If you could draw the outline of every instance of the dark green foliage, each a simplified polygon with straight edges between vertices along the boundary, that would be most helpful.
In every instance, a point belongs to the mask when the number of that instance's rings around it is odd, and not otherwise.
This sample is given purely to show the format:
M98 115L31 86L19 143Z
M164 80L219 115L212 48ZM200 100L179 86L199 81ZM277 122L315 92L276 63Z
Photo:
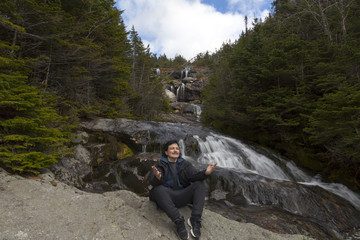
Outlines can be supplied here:
M130 32L131 52L132 69L131 76L130 85L133 92L132 98L130 100L130 106L133 110L134 115L140 117L150 120L156 118L159 112L167 106L164 104L165 100L162 91L162 85L159 77L154 74L151 68L152 64L151 63L151 55L149 47L144 47L140 37L135 30L133 26Z
M253 28L244 33L237 42L224 47L211 57L214 75L204 94L206 101L202 119L207 123L235 136L243 137L271 147L297 160L305 166L324 173L330 180L343 181L355 188L360 187L360 147L359 137L360 109L359 95L360 67L360 34L358 10L360 6L358 1L278 0L273 2L274 12L266 21L261 23L255 22Z
M56 162L60 157L69 152L67 147L70 140L70 124L76 123L79 118L89 118L97 116L108 117L133 117L153 119L165 105L162 98L160 80L151 75L151 55L148 48L142 46L141 40L130 37L123 22L120 11L115 8L113 0L90 1L74 0L56 0L52 1L34 0L9 0L0 2L0 121L0 155L1 165L22 172L35 172ZM132 34L137 34L133 28Z
M65 123L65 118L58 115L49 102L52 98L45 94L35 87L28 85L28 79L26 75L30 72L26 65L30 62L11 57L12 48L7 43L2 41L0 49L2 53L0 60L0 70L1 68L0 80L0 164L13 170L21 172L26 172L39 173L37 171L58 161L59 157L68 152L67 145L69 141L69 129Z

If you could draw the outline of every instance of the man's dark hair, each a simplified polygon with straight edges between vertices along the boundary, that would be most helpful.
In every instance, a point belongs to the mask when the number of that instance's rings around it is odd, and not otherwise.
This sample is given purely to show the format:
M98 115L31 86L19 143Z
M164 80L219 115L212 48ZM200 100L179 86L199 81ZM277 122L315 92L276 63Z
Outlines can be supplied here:
M163 157L167 157L167 154L166 156L165 151L167 151L169 146L175 143L180 147L180 146L177 140L171 140L167 142L163 145L163 150L162 155ZM179 156L180 158L181 156L181 150Z

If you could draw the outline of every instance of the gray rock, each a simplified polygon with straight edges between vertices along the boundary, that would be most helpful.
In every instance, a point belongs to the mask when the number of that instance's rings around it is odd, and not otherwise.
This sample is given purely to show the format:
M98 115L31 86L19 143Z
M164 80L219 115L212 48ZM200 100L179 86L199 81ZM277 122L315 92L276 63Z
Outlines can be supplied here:
M83 145L77 145L76 147L75 145L73 152L74 152L74 156L80 163L80 164L89 166L91 162L90 153Z
M56 175L58 179L68 184L78 187L84 187L83 178L92 172L91 161L91 155L89 151L82 145L76 145L73 150L74 154L74 157L68 156L63 157L58 163L51 165L51 169Z
M77 132L76 136L73 140L74 143L77 144L86 144L88 141L89 136L88 135L86 132Z
M197 79L192 77L186 77L182 79L182 81L187 83L191 83L195 81L197 81Z
M88 240L97 239L115 240L122 239L157 239L177 239L174 225L164 213L158 209L154 203L131 192L123 190L101 194L87 193L57 181L47 171L46 176L28 179L17 176L12 176L0 168L0 239L7 240L78 239ZM306 236L278 234L261 228L253 224L236 222L225 218L220 215L205 209L203 216L202 240L209 239L258 239L275 240L310 239ZM189 217L191 212L190 207L184 207L180 210L184 217Z
M165 89L165 95L169 100L171 103L174 102L176 102L176 95L174 93L167 89Z

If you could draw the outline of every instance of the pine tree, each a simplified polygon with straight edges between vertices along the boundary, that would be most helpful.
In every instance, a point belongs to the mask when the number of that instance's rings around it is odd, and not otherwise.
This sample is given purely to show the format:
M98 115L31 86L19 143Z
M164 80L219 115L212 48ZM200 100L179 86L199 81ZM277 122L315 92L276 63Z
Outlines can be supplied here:
M65 122L65 118L59 116L49 102L53 100L34 86L29 86L28 80L30 71L27 66L32 61L13 57L13 54L17 47L5 41L0 41L0 68L1 72L0 77L0 164L17 172L28 172L37 173L42 168L47 167L56 162L64 154L68 152L67 145L69 141L69 134Z
M140 37L133 26L130 32L130 40L132 48L132 53L131 57L132 65L132 70L130 84L134 93L131 106L134 110L134 115L148 119L153 119L157 117L159 110L165 109L165 101L162 92L162 85L159 76L152 74L151 65L151 55L149 46L145 47L142 42Z
M265 22L254 22L253 27L240 37L228 52L215 61L213 79L204 94L206 98L203 121L229 134L242 137L271 147L311 169L322 172L331 180L348 182L354 188L359 187L359 167L358 116L360 103L358 102L359 62L360 33L358 11L360 6L358 1L346 0L321 1L315 0L277 0L273 2L274 12ZM214 56L221 55L219 50Z

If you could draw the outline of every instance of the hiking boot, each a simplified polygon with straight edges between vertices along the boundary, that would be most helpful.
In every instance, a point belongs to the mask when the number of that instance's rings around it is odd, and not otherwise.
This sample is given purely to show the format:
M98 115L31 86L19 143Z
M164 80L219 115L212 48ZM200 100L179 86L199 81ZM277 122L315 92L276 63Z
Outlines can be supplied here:
M176 225L177 235L178 235L180 239L184 240L189 239L189 236L185 226L185 221L183 217L180 217L174 221Z
M193 237L197 239L201 236L201 230L200 232L201 225L201 221L193 218L192 217L188 219L188 224L191 228L190 232Z

